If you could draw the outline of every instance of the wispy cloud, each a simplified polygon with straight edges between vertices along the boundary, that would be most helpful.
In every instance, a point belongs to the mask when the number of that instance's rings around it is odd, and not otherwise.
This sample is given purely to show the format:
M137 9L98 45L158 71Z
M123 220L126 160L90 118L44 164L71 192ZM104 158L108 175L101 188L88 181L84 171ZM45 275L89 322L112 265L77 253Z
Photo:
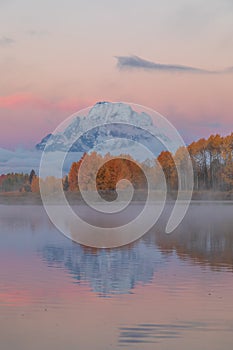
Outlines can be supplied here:
M31 93L17 93L12 95L0 96L0 109L9 109L18 111L21 110L29 110L34 109L41 110L45 110L53 112L60 111L64 111L69 113L73 113L78 110L86 107L84 106L92 105L93 101L80 101L76 98L65 98L61 99L55 98L54 99L38 96Z
M39 170L42 152L35 149L29 150L23 149L19 149L12 151L6 149L0 148L0 174L6 174L14 172L21 173L30 173L31 169L35 170L38 175ZM80 158L82 154L78 152L69 152L63 165L63 169L64 173L68 173L72 163L76 161ZM54 170L58 163L57 161L61 156L60 152L52 152L50 162L51 166ZM51 174L48 168L48 176Z
M137 56L116 56L117 61L117 65L119 69L133 69L142 70L140 69L149 70L167 72L193 73L200 74L215 74L228 73L233 72L233 67L227 68L223 70L208 70L190 66L174 64L165 64L149 61L141 58Z
M7 47L15 43L15 40L11 38L7 37L0 37L0 46L3 47Z
M25 108L25 107L29 108L44 105L45 101L42 100L35 96L31 94L23 93L19 93L17 94L2 96L0 96L0 108L5 108L18 109L22 107Z
M40 30L32 29L26 32L28 33L28 34L33 37L43 37L49 35L49 32L46 30Z
M233 73L233 66L231 67L229 67L224 70L224 72L229 73Z
M0 174L5 174L13 172L22 172L26 173L30 172L30 169L34 168L36 171L38 173L41 156L41 152L34 150L31 151L27 150L19 149L15 151L11 151L4 149L0 148Z

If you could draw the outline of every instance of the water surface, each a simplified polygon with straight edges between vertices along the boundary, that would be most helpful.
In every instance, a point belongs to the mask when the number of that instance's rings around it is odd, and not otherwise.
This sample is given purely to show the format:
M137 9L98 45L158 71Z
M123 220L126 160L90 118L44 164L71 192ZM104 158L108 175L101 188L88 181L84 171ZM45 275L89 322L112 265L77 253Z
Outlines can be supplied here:
M187 215L177 230L172 235L165 235L163 231L167 214L172 208L168 205L162 219L158 223L150 232L137 242L121 248L104 250L87 248L69 240L58 232L50 222L42 206L0 206L0 348L6 350L48 349L55 350L92 349L96 350L125 348L130 349L192 349L231 350L233 346L233 205L229 203L192 203Z

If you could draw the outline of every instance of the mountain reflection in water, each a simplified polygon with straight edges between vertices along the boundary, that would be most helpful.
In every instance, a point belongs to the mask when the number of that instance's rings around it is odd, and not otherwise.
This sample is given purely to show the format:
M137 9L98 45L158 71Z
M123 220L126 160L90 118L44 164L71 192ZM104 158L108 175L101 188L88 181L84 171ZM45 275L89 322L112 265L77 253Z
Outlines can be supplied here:
M88 282L93 290L101 296L109 296L113 294L117 294L132 293L137 284L146 284L151 282L157 271L161 270L173 255L181 261L188 261L193 265L198 264L203 268L207 267L217 271L222 269L230 271L233 271L233 223L232 206L226 203L222 206L218 204L192 204L182 223L173 234L165 235L164 229L171 206L167 206L163 216L156 226L140 240L130 245L115 249L94 249L85 247L70 241L64 238L56 242L46 243L38 251L40 255L49 267L63 267L72 277L76 283Z
M42 206L0 206L0 329L1 349L8 350L42 349L61 350L93 349L97 350L125 348L129 349L162 350L166 349L181 350L193 350L202 349L209 350L232 350L233 338L233 305L232 301L233 281L233 203L198 203L191 203L188 213L179 227L170 235L164 234L164 228L173 206L168 203L161 218L153 229L136 242L130 245L115 249L92 249L79 245L60 234L48 218ZM137 210L137 204L133 204L132 211Z

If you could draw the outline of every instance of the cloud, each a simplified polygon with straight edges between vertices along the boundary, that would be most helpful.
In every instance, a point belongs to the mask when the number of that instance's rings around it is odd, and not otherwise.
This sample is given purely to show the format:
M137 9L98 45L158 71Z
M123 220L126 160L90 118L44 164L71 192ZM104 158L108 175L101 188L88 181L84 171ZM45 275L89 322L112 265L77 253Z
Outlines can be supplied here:
M65 98L61 99L55 98L52 99L47 97L47 98L35 94L29 93L18 93L9 95L0 96L0 108L6 109L17 110L15 111L30 109L28 110L34 109L52 111L64 111L68 113L73 113L76 111L91 105L93 104L93 101L84 101L80 102L77 98Z
M7 47L15 43L15 40L11 38L7 37L0 37L0 46L3 47Z
M221 71L222 70L216 71L218 70L208 70L189 66L173 64L163 64L146 60L141 58L137 56L116 56L117 61L117 65L119 69L136 69L140 70L140 69L157 71L168 72L190 73L203 74L215 74L228 73L233 72L233 67L228 68Z
M225 73L233 73L233 66L231 67L229 67L224 70Z
M36 151L32 150L33 151L19 149L21 150L12 151L0 148L0 174L5 174L13 172L17 172L19 173L23 172L25 173L29 173L32 168L34 168L38 174L41 155L41 152Z
M18 108L21 106L29 105L33 104L34 105L37 100L33 95L29 94L19 93L21 94L16 94L4 96L0 96L0 108L10 108L8 107Z
M30 150L20 149L13 151L2 148L0 148L0 174L6 174L14 172L19 173L29 173L33 168L37 174L39 174L39 170L42 152L35 149ZM64 155L63 152L52 152L47 156L50 156L49 161L49 165L47 168L47 172L46 176L49 176L54 173L59 172L59 167L57 170L58 160ZM69 152L67 155L63 165L63 171L66 175L68 173L72 163L80 159L83 153L77 152Z
M41 37L49 35L49 32L46 30L40 30L32 29L26 32L28 33L28 34L33 37Z

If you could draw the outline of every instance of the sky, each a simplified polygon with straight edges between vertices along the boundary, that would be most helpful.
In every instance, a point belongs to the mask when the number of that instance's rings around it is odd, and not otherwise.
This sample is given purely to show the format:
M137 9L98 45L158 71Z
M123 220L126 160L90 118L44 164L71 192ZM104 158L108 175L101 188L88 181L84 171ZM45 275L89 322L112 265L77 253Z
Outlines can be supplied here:
M177 128L187 143L202 137L206 137L212 133L229 134L233 128L233 0L120 0L116 1L110 0L89 1L85 0L42 0L38 1L22 0L0 0L0 148L13 149L20 147L31 148L50 132L54 130L61 121L80 109L94 104L99 101L119 101L132 102L150 107L162 114Z

